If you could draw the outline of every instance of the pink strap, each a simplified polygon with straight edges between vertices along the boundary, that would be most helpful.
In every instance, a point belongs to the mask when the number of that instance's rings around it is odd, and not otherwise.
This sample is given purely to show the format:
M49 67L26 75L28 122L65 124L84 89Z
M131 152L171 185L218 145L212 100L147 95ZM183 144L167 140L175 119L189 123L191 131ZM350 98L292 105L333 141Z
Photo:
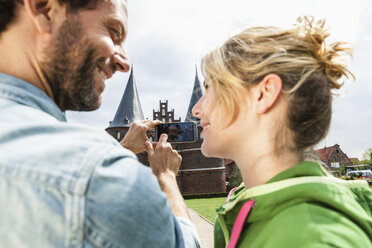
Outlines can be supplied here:
M227 197L226 202L229 202L230 198L233 193L238 187L235 187L231 189Z
M252 207L253 207L255 203L256 202L252 199L245 203L244 203L240 210L236 219L232 230L232 234L231 234L229 243L227 248L235 248L235 247L237 243L241 232L245 221Z

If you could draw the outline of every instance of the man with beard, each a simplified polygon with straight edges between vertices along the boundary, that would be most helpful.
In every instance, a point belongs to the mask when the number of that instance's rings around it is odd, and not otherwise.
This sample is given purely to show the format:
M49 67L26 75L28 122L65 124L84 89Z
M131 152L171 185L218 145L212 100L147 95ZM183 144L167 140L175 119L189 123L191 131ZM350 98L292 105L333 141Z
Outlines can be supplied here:
M176 175L182 158L170 146L164 134L157 144L152 144L145 135L146 131L160 123L157 121L143 121L132 125L126 137L120 144L103 131L99 132L80 125L68 124L63 111L70 110L87 111L96 109L100 106L104 83L116 71L129 71L129 64L122 46L127 34L127 10L125 0L0 0L0 222L0 247L197 247L199 243L195 229L189 219L188 212L176 183ZM140 164L134 154L147 149L150 161L151 169Z

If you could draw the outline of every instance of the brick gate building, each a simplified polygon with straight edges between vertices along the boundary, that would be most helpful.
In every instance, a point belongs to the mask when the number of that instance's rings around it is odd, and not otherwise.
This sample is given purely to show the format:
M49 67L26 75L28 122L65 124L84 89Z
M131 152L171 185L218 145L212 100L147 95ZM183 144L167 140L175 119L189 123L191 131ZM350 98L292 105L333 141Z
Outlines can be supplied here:
M192 194L219 193L226 191L226 180L224 163L222 159L214 158L208 158L202 155L201 150L202 139L201 134L200 120L194 117L191 112L193 107L202 96L203 92L196 72L193 90L190 100L187 114L184 121L195 121L198 125L198 140L194 143L178 143L172 144L173 148L177 150L183 158L177 179L180 190L183 195ZM142 110L132 69L127 85L120 103L114 117L106 131L116 139L120 141L124 136L133 122L145 119ZM181 118L175 119L175 113L174 109L168 110L168 101L159 101L159 111L153 110L153 119L160 119L163 123L172 122L180 122ZM147 152L136 155L140 162L148 166ZM154 130L149 130L147 134L151 140L154 136Z

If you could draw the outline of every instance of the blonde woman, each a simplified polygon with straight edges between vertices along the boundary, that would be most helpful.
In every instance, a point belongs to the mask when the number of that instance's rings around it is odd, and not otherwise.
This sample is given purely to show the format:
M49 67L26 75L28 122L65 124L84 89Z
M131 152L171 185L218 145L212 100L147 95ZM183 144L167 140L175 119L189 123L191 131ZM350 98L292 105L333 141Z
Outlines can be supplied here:
M290 31L274 27L258 27L248 29L230 38L221 46L205 55L202 61L202 67L205 78L205 94L194 107L193 114L201 120L203 141L202 151L205 156L233 159L242 173L243 184L232 193L227 202L217 210L218 214L215 225L215 247L364 247L371 247L372 231L372 195L367 183L361 181L349 183L330 176L319 163L306 159L305 153L325 137L330 125L332 109L332 90L343 86L338 82L342 76L354 78L350 71L340 62L345 55L350 55L350 51L343 42L327 44L325 40L329 35L324 26L324 21L315 21L309 17L303 17Z

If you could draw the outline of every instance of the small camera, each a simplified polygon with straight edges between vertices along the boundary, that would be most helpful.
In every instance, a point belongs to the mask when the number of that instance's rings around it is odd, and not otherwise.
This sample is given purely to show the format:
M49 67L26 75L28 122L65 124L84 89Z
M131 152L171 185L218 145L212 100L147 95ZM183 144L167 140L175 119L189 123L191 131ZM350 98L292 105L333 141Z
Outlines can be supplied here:
M159 140L160 135L164 133L168 135L168 142L175 143L192 142L196 142L198 138L197 131L197 127L195 122L175 122L173 123L163 123L156 126L155 127L155 141Z

